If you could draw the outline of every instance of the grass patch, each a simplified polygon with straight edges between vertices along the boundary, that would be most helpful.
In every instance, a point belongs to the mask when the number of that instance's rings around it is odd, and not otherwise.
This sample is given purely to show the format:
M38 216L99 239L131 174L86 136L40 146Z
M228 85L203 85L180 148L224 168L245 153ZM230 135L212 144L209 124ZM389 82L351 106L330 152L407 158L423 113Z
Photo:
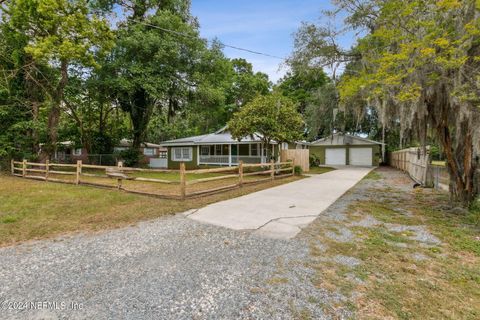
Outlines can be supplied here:
M180 176L178 172L133 172L128 174L133 177L139 177L146 178L159 179L171 181L180 181ZM208 178L226 175L231 174L235 174L238 172L235 170L230 171L232 172L228 171L217 173L202 173L188 174L188 170L186 176L187 181L190 181L199 179Z
M1 218L0 222L5 224L12 223L13 223L19 220L19 217L18 217L11 215L7 215Z
M32 239L46 238L65 233L81 231L93 231L124 226L141 221L188 210L194 208L199 208L211 203L220 201L301 179L300 177L291 177L253 185L247 185L242 188L209 196L182 201L161 199L86 186L79 186L56 183L45 182L0 175L0 246L9 245Z
M469 223L478 226L476 227L480 227L480 197L473 202L473 203L469 209L469 212L466 218L466 219L468 222Z
M309 174L321 174L336 170L335 168L329 167L310 167L310 170L306 173Z
M363 179L372 180L381 180L382 178L382 177L379 173L374 170L370 171Z
M339 292L350 298L341 307L355 311L355 319L480 319L480 230L475 220L476 209L472 208L469 215L458 215L440 208L448 208L448 195L430 190L416 191L402 191L395 188L393 180L385 181L381 173L374 172L373 179L381 181L386 186L367 191L372 195L371 201L353 201L346 212L348 219L336 221L336 225L329 225L319 220L308 228L307 232L316 238L310 242L311 266L317 274L312 281L317 286L335 293ZM414 231L392 232L385 225L353 226L349 224L358 221L358 215L365 217L369 215L382 222L407 226L422 226L442 241L441 245L429 245L413 239ZM324 235L333 227L348 228L357 236L355 240L348 243L337 242ZM337 263L333 259L337 254L359 259L362 263L356 266L347 266ZM325 250L318 249L324 246Z

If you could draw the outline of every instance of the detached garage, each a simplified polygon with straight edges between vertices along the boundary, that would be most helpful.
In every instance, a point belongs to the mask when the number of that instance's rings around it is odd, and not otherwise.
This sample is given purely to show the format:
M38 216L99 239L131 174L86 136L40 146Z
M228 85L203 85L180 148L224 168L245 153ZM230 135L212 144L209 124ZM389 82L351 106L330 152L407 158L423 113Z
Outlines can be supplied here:
M320 164L325 165L343 165L366 166L378 166L381 158L381 147L382 143L363 138L341 133L337 133L330 136L313 142L309 145L310 155L316 155L320 160Z

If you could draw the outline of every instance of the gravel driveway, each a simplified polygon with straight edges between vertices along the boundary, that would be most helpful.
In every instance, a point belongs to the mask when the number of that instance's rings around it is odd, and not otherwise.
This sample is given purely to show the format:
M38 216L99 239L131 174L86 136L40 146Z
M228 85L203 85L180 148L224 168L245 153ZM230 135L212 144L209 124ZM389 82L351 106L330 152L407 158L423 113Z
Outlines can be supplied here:
M54 241L41 241L0 250L0 301L4 301L3 308L11 302L56 302L59 309L65 304L65 310L52 310L45 306L40 310L0 310L0 318L15 319L203 319L269 318L289 319L294 305L306 303L310 295L322 297L324 293L318 291L311 285L301 284L309 274L299 263L308 256L308 247L301 241L272 240L257 237L251 234L198 223L179 216L142 223L137 226L91 235L79 235ZM291 281L280 288L276 283L285 284L281 273L283 268L295 268L299 282ZM27 309L37 306L27 305ZM318 309L318 317L323 317Z
M323 250L314 225L345 221L345 209L354 201L368 196L369 188L382 181L363 180L318 217L318 219L295 238L290 240L264 238L250 232L232 230L196 222L179 215L141 223L135 226L92 234L78 235L36 242L0 249L0 318L11 319L240 319L278 319L307 318L318 319L347 318L353 315L347 308L340 308L348 299L338 291L321 289L313 280L316 271L309 262L320 257L312 257L311 250ZM351 241L353 236L348 229L331 234L338 242ZM338 255L333 260L340 264L356 266L360 262L350 257ZM372 219L358 223L377 223ZM13 302L30 303L16 306ZM3 310L8 307L22 310Z

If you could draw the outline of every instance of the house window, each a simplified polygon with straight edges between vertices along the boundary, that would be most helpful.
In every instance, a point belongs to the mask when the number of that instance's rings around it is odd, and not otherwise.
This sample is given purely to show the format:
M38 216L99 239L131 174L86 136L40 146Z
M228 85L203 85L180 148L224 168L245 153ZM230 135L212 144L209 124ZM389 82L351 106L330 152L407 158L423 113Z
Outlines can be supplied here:
M172 148L172 160L175 161L191 161L192 159L192 148L190 147L176 147Z
M229 145L222 145L222 151L223 151L222 155L229 155L230 151L229 153Z
M240 144L238 145L239 151L239 155L242 156L249 156L249 145L247 144Z
M77 148L73 149L73 154L74 156L78 156L82 155L82 149L80 148Z
M147 156L151 156L155 155L155 149L153 148L144 148L143 150L143 154Z
M208 146L201 146L200 152L202 154L200 155L207 156L210 154L210 147Z
M253 156L258 156L258 144L251 144L250 147L251 148L250 151L250 155Z
M222 155L222 145L215 145L215 155Z
M159 158L163 159L167 159L167 151L159 151Z

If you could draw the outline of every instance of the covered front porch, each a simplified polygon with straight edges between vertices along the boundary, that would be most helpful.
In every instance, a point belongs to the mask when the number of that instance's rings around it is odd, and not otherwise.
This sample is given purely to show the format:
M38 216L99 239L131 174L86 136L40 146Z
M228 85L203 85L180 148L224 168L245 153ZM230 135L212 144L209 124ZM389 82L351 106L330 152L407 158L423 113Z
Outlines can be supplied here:
M244 163L264 163L268 162L274 152L274 144L269 148L264 146L262 143L238 143L234 144L208 144L198 146L198 165L226 165L231 166L238 165L241 160Z

